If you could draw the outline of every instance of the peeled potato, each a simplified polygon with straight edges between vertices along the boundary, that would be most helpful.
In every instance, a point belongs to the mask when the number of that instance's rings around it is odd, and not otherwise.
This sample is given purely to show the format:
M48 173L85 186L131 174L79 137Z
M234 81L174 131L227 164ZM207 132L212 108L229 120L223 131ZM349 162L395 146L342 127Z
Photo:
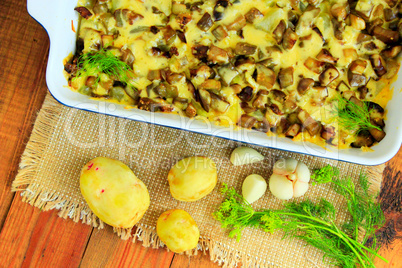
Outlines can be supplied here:
M126 228L130 228L136 224L142 217L150 204L150 197L147 189L143 182L137 178L130 168L120 161L102 157L97 157L86 164L81 171L80 182L80 186L81 192L88 205L93 212L97 216L104 222L115 227Z
M170 191L173 197L178 200L190 202L199 200L209 194L214 188L217 182L217 172L215 163L210 158L198 156L183 159L176 163L171 169L168 174L168 180L170 187Z
M157 233L162 242L172 251L176 253L181 253L187 250L193 249L197 246L200 234L196 223L192 217L186 211L179 209L173 209L162 213L157 222Z

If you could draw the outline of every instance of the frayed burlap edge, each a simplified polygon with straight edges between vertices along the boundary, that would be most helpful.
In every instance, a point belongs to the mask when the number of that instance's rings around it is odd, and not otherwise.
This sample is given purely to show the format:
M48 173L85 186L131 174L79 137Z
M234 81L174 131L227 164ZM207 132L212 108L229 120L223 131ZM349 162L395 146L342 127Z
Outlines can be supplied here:
M59 105L53 97L48 94L43 105L41 110L38 114L31 136L24 152L21 158L18 174L12 184L12 192L21 192L22 200L23 201L44 211L55 209L59 210L58 215L64 219L70 218L75 222L81 221L86 224L94 227L100 229L104 228L104 224L98 217L93 214L85 203L77 203L70 198L59 195L59 193L45 189L39 185L35 184L34 180L37 173L42 156L49 145L49 140L63 110L64 106ZM224 267L234 267L240 263L246 267L277 267L275 265L236 250L216 241L201 237L197 249L185 252L185 254L190 256L195 255L200 251L205 254L209 252L211 261L215 262ZM141 241L143 246L156 248L165 247L157 235L155 228L139 223L136 227L127 229L121 228L113 228L114 231L121 239L126 240L132 237L132 242ZM380 189L382 179L382 175L385 165L383 164L378 166L368 168L368 176L370 177L371 189Z

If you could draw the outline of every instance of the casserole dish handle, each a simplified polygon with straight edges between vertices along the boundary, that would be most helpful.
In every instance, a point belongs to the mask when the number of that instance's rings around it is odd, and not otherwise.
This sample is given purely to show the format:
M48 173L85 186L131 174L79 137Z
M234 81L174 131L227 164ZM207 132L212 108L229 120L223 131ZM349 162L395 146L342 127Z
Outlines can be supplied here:
M60 5L60 1L50 0L27 0L27 7L28 13L44 27L47 31L50 36L53 31L54 27L55 20L58 8Z

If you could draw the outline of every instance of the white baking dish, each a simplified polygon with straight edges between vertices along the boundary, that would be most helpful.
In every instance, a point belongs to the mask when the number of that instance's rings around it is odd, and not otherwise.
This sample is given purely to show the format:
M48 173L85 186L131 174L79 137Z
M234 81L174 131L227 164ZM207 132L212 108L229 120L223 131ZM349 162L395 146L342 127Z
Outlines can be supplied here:
M402 142L402 95L401 91L402 85L402 70L399 71L399 78L394 84L393 97L387 107L387 117L385 130L387 135L379 144L372 147L373 151L367 152L357 149L338 150L332 146L328 151L310 143L294 142L286 138L269 137L265 134L256 131L242 130L233 130L208 124L201 120L193 120L172 114L152 113L136 109L126 109L122 106L91 100L87 96L76 93L68 89L66 80L63 74L63 59L75 50L76 35L72 30L72 22L77 28L78 16L74 10L77 0L28 0L28 12L34 18L47 30L50 40L50 49L46 77L47 84L50 92L56 100L67 106L90 111L100 113L176 128L182 129L263 146L317 156L366 165L376 165L386 162L396 154Z

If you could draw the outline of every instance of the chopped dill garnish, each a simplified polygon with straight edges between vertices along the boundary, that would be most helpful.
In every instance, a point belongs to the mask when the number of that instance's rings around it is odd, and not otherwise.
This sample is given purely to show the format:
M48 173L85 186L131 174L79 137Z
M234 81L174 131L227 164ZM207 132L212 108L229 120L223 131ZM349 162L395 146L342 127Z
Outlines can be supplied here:
M96 76L96 83L98 83L100 79L100 74L104 73L105 74L117 81L120 81L128 85L132 77L129 74L132 69L128 64L121 60L117 57L110 51L103 49L96 52L86 53L80 56L77 63L78 68L77 77L84 76Z
M309 200L286 203L283 209L256 211L233 189L224 184L221 192L227 196L218 209L213 214L214 218L220 222L222 228L229 229L229 237L236 238L239 242L242 230L247 227L255 227L271 233L277 230L282 230L285 238L298 238L319 249L324 253L324 259L327 264L343 267L375 267L373 259L377 257L386 262L389 262L378 254L378 247L375 242L375 231L384 224L384 216L380 207L373 196L369 192L369 183L367 177L362 174L359 179L359 185L354 185L351 178L339 179L339 170L334 167L326 167L315 172L314 178L319 183L333 183L335 191L345 197L351 218L351 220L342 226L335 224L337 213L335 207L328 201L322 198L317 204ZM373 237L373 244L365 245L369 237ZM359 238L363 237L362 243Z
M339 95L335 100L338 103L335 107L335 112L334 112L340 126L347 130L356 131L356 135L357 134L362 131L367 130L374 128L381 130L378 126L375 125L370 122L370 112L367 104L364 103L360 106L351 101L347 100Z

